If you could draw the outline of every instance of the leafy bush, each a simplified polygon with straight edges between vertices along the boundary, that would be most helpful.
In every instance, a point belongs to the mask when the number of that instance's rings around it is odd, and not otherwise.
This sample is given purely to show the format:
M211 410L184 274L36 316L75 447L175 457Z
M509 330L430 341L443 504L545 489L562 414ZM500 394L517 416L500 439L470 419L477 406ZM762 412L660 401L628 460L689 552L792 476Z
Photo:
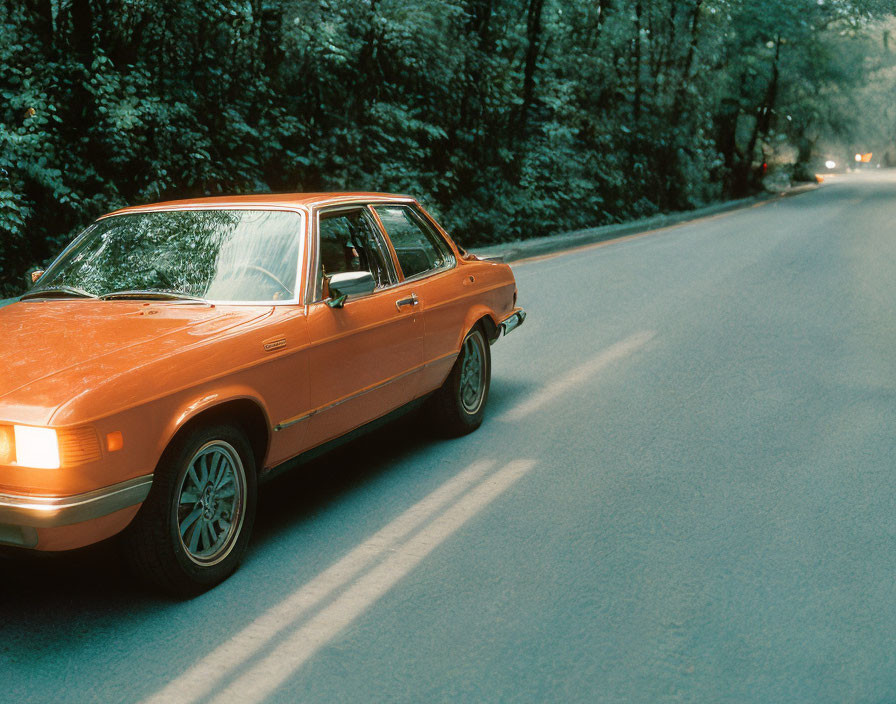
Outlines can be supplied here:
M540 235L702 204L760 188L758 166L782 141L796 145L805 163L820 133L844 129L849 106L843 91L860 84L869 19L887 9L877 0L779 3L768 0L575 0L224 0L220 2L144 0L37 0L0 6L0 298L22 290L28 270L45 263L81 228L102 213L119 206L195 195L316 189L398 191L420 196L466 246Z

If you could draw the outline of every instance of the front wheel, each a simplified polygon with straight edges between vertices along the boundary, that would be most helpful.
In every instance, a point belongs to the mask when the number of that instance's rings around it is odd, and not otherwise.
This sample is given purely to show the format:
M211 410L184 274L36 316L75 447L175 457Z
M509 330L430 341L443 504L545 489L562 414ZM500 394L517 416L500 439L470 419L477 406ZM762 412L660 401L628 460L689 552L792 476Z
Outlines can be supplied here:
M242 431L230 426L209 426L188 431L176 439L164 454L155 475L151 491L134 521L125 532L123 544L126 559L139 576L168 592L180 596L188 596L200 593L223 581L236 569L246 550L255 516L257 493L254 457L248 441Z
M442 431L449 435L458 436L471 432L480 426L483 420L489 390L491 365L489 345L481 328L477 326L466 335L462 344L460 353L451 372L442 386L430 399L431 414L438 430Z

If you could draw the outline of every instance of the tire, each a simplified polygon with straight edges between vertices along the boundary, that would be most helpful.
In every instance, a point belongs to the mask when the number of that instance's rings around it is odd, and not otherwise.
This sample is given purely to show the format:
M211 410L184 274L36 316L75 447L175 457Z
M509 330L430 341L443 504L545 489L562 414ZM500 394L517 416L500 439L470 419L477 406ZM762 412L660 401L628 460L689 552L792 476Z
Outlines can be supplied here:
M438 432L455 437L469 433L477 429L483 421L490 384L491 361L489 345L481 326L477 325L465 336L460 353L447 379L429 400L430 415Z
M189 597L204 592L227 578L236 570L247 548L255 516L257 500L257 483L255 461L251 446L242 431L227 425L196 427L175 438L160 460L149 495L123 536L124 558L139 578L174 596Z

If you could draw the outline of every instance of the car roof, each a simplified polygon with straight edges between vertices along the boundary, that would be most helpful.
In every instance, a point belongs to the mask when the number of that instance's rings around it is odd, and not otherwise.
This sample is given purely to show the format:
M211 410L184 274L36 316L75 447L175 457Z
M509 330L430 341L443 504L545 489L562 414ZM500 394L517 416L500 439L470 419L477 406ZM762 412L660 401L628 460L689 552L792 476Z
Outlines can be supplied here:
M197 207L219 207L256 205L261 206L282 206L311 207L345 203L378 201L379 202L416 202L414 198L405 195L371 192L316 192L312 193L295 193L261 194L206 197L191 199L168 201L124 208L111 212L107 216L135 212L145 212L157 210L186 209Z

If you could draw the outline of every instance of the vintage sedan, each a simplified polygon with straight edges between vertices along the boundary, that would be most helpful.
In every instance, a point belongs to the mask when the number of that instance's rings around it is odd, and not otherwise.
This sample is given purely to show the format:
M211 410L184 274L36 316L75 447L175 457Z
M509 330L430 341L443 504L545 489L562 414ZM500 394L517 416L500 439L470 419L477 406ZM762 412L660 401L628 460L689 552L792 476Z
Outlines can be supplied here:
M119 534L126 558L138 574L167 591L184 595L201 592L231 575L245 552L255 516L257 480L292 467L382 418L423 403L437 427L456 436L476 429L482 423L490 382L490 344L524 322L511 269L503 263L481 260L463 251L413 198L375 193L270 195L188 200L123 209L100 218L71 243L18 302L0 308L0 544L44 551L71 550Z

